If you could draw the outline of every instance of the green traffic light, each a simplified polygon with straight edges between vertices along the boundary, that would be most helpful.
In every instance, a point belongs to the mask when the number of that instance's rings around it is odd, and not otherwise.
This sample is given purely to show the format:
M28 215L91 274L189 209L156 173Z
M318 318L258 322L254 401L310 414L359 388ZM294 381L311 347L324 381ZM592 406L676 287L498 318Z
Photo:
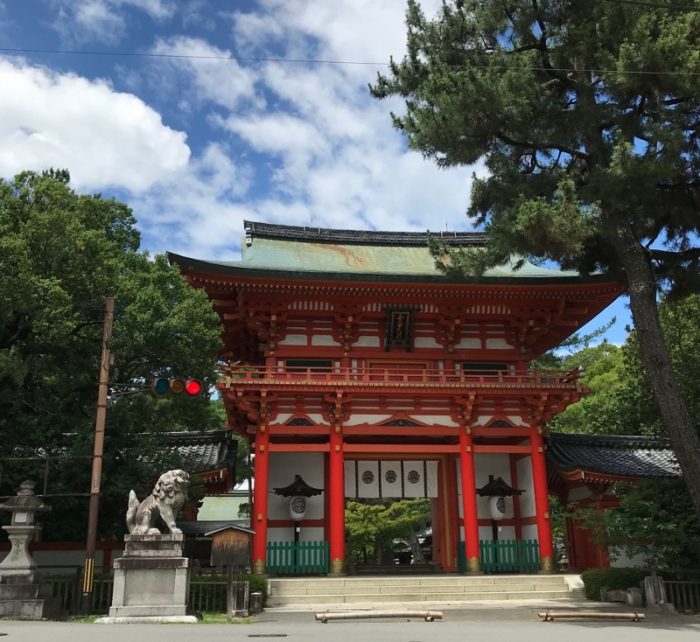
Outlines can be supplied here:
M151 387L152 393L156 396L164 396L170 394L170 384L169 379L163 377L159 378L155 378L152 382Z

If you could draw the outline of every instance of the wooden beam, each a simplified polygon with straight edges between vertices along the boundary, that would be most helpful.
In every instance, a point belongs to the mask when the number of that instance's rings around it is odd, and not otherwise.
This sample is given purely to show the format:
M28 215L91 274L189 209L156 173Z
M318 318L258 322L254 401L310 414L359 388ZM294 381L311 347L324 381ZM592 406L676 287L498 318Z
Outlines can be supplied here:
M506 453L510 454L525 453L530 453L531 449L531 446L509 445L476 444L472 447L475 453Z
M449 445L401 444L351 444L345 443L343 449L345 453L375 453L379 454L388 453L424 454L431 453L459 453L459 444Z
M268 447L269 452L328 452L330 448L328 443L323 444L315 443L293 443L295 444L270 443Z

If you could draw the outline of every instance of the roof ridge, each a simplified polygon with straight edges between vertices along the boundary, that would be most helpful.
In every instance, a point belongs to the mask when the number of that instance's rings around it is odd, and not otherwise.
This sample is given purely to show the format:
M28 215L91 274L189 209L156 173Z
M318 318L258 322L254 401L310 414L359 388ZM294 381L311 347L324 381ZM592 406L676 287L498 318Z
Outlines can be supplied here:
M549 432L549 436L554 442L563 443L567 442L571 443L586 444L593 446L607 446L614 447L631 446L650 447L666 449L671 449L669 440L665 438L645 435L594 435L582 433L574 433L554 432Z
M309 226L296 226L243 220L248 241L252 241L253 237L304 241L311 242L333 242L363 244L373 244L427 246L429 236L437 237L440 241L452 245L466 245L481 246L485 244L487 237L486 233L473 231L415 232L338 229Z

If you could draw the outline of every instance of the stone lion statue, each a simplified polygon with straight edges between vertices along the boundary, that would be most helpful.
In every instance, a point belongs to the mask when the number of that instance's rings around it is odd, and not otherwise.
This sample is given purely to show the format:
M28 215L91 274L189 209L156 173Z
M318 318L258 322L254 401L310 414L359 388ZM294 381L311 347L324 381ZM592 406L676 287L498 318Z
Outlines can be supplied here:
M182 470L171 470L162 474L150 495L139 503L134 491L130 490L128 507L126 515L126 523L130 534L137 535L149 535L160 534L160 530L154 526L160 515L171 533L179 533L183 532L175 525L175 519L187 498L187 492L189 484L189 474Z

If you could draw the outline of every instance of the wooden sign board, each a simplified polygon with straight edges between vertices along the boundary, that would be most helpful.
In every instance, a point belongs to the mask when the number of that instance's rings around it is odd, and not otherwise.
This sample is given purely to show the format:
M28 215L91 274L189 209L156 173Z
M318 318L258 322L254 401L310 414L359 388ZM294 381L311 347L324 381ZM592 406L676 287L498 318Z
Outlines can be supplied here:
M212 537L211 554L211 565L215 567L222 567L226 566L235 567L244 567L248 566L249 560L249 542L253 531L239 527L233 526L225 526L227 527L205 534Z

